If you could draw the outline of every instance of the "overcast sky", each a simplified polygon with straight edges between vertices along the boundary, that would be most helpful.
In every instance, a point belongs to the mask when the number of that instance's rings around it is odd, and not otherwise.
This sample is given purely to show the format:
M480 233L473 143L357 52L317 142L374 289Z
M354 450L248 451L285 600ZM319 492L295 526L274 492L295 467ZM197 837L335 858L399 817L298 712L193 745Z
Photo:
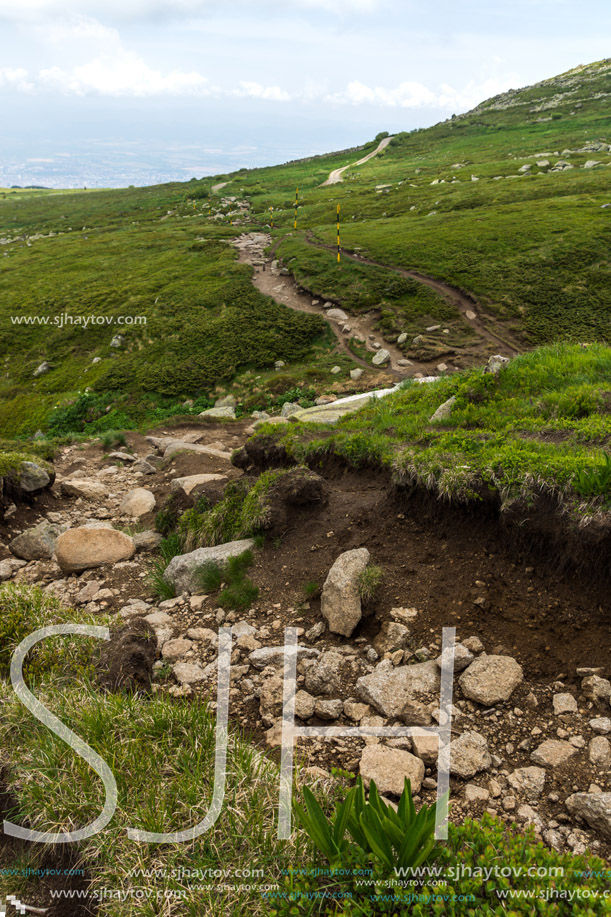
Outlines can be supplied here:
M517 0L504 4L480 0L437 0L436 4L403 0L0 0L0 102L3 112L0 166L19 157L40 160L86 155L105 147L112 159L121 152L139 159L163 156L170 172L208 171L277 160L366 141L380 130L402 130L428 125L509 88L525 85L610 54L611 8L607 0L589 0L586 9L572 0Z

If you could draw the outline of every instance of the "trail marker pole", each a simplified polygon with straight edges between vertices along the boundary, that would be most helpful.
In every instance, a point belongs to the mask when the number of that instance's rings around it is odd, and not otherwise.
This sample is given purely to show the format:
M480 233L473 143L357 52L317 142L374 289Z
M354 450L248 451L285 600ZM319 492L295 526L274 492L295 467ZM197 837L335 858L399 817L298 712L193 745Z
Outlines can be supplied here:
M271 229L273 232L274 227L273 212L273 207L271 207L269 208L270 212L270 219Z
M337 207L337 261L339 264L341 260L340 251L340 205L338 202Z
M296 190L296 197L294 207L295 207L294 218L294 228L296 231L297 227L297 216L299 201L299 196L298 187Z

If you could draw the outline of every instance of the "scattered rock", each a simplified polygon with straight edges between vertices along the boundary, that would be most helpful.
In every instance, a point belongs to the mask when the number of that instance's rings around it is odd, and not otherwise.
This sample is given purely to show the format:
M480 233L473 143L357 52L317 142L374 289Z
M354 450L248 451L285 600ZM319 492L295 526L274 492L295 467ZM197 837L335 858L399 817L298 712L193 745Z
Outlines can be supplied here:
M474 660L473 654L464 644L458 643L453 647L453 668L455 673L460 672L467 668ZM446 649L436 660L437 665L441 668L447 659L448 665L452 655L451 649Z
M156 500L153 493L145 488L135 488L126 495L119 507L119 513L125 515L135 518L139 518L154 510L156 504Z
M105 499L108 494L106 486L100 482L84 479L67 479L61 482L61 491L64 496L82 498L93 500Z
M546 777L546 773L544 769L536 766L532 766L515 769L508 777L508 782L518 795L525 798L529 802L537 802L543 791Z
M582 819L591 827L609 839L611 839L611 793L590 793L581 792L571 795L566 801L566 807L571 814Z
M378 744L367 746L363 752L360 763L360 773L367 788L373 779L381 794L389 793L395 796L400 796L404 788L404 778L410 779L412 793L417 794L420 790L425 773L425 766L423 761L406 751Z
M49 487L53 482L52 478L45 469L36 463L29 461L25 461L21 463L19 471L19 483L21 491L30 496L36 495L38 493Z
M491 766L492 760L485 738L479 733L473 731L467 732L452 740L450 748L450 773L463 779L467 779Z
M133 539L137 552L151 552L157 550L163 540L163 535L152 530L148 530L143 532L137 533L133 536Z
M377 352L372 359L372 364L375 366L381 366L389 362L391 358L390 354L388 350L384 348L380 348Z
M379 632L373 641L373 645L379 655L399 649L404 649L407 644L410 632L408 628L402 624L392 621L384 621Z
M219 407L214 407L204 411L199 414L200 417L206 417L212 419L230 419L235 420L236 418L235 408L231 406L223 406Z
M430 418L430 423L441 421L447 419L451 414L456 401L456 396L452 396L438 407L434 413Z
M64 573L80 572L87 569L94 568L130 559L135 554L135 545L132 538L112 528L85 525L65 531L57 537L56 548L57 562Z
M483 372L489 373L498 374L502 368L510 362L508 358L499 354L497 354L490 357L486 366Z
M466 670L460 677L459 684L465 697L486 706L490 706L509 699L515 689L523 680L523 669L513 657L481 654Z
M315 703L315 713L320 719L327 720L333 720L341 716L343 709L343 703L341 699L322 699L318 698Z
M310 718L314 715L315 705L316 702L314 697L306 691L302 690L298 690L295 695L295 715L302 720L306 720Z
M199 548L192 552L174 557L169 563L164 575L166 580L175 587L177 593L187 592L192 594L200 591L199 578L199 572L203 564L213 561L223 566L229 558L237 556L254 547L254 541L250 539L244 539L213 547Z
M406 666L394 667L389 663L381 662L372 673L359 678L356 684L356 690L360 698L374 707L386 717L399 717L409 702L427 700L430 695L438 694L440 686L440 671L435 661L429 661Z
M67 527L55 525L43 520L38 525L26 530L12 540L9 545L9 550L17 557L28 561L44 559L50 559L53 555L57 538Z
M350 371L350 378L354 381L358 381L361 377L363 374L364 370L361 368L355 368Z
M602 769L609 770L611 763L611 745L608 739L600 735L591 739L588 748L588 756L591 763L595 766Z
M307 691L316 696L337 694L340 690L342 669L346 661L344 656L336 651L330 650L322 653L316 661L308 666L305 677L305 684Z
M262 647L251 652L248 658L250 663L257 669L263 669L269 665L282 665L284 661L284 645L278 646ZM297 658L312 658L318 656L319 652L318 650L301 646L297 646Z
M33 375L34 378L37 378L42 375L47 373L51 369L51 365L48 361L44 361L34 370Z
M207 673L199 664L195 663L178 662L173 667L173 673L177 680L183 685L190 685L200 683L207 677Z
M552 699L554 715L560 715L570 713L576 713L578 709L576 699L570 693L562 693L558 694L555 694Z
M358 548L341 554L336 560L330 570L324 585L321 600L321 612L327 622L331 632L350 636L361 619L362 614L361 601L359 594L358 583L359 574L365 570L370 558L369 551L365 548Z
M539 745L531 754L531 759L536 763L548 767L556 767L562 765L579 752L575 746L564 740L548 739Z

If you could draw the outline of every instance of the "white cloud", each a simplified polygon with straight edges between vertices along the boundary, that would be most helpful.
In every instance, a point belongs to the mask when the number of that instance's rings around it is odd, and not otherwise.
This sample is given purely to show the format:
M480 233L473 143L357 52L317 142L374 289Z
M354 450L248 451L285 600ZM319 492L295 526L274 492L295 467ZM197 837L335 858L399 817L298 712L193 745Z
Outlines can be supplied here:
M28 92L34 89L34 84L29 80L28 73L25 69L19 68L0 68L0 89L5 88L10 88L15 89L21 92Z
M0 20L19 22L35 22L43 17L52 20L81 15L117 20L177 19L219 12L218 0L0 0ZM309 9L318 10L322 9L332 13L347 14L372 13L386 5L389 0L234 0L225 4L223 12L230 12L229 7L233 6L238 14L246 9L250 9L259 14L266 10L274 10L284 13Z
M166 73L153 69L134 53L123 50L117 55L100 57L84 65L74 67L69 71L56 66L39 72L37 83L40 87L81 96L91 94L110 96L150 96L166 94L175 95L210 95L215 91L206 77L195 71L190 72L174 70Z
M446 110L462 111L473 107L485 99L520 85L514 80L502 80L489 79L480 83L471 80L463 89L457 89L444 83L436 93L420 82L403 82L392 89L378 86L372 87L358 81L349 82L344 90L324 96L324 101L339 104L362 105L366 104L387 107L414 108L440 108Z
M234 95L281 102L290 101L291 97L289 93L276 86L270 86L266 87L257 82L249 81L240 81L240 88L234 91Z

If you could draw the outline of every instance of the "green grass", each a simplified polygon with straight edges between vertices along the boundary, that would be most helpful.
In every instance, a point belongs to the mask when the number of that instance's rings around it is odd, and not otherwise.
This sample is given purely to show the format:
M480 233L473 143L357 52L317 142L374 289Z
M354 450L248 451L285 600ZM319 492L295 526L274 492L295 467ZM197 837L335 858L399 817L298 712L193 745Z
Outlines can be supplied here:
M204 563L198 572L198 585L205 594L218 593L217 602L220 607L226 610L245 611L257 600L259 593L258 587L246 576L246 572L253 563L254 559L252 552L248 549L237 556L229 558L226 564L221 565L217 562L211 561Z
M358 576L358 590L361 601L366 606L372 603L382 583L384 574L381 567L374 565L368 565Z
M567 344L544 347L514 358L497 376L474 369L428 385L406 384L397 394L375 401L357 413L345 417L331 430L325 425L292 426L272 431L297 461L313 461L326 454L337 454L354 467L378 466L389 468L398 484L424 487L445 499L462 502L495 499L508 504L514 499L546 491L581 517L610 508L609 471L609 445L611 434L611 348L598 344L589 347ZM451 414L442 424L429 422L436 408L451 397L457 398Z

